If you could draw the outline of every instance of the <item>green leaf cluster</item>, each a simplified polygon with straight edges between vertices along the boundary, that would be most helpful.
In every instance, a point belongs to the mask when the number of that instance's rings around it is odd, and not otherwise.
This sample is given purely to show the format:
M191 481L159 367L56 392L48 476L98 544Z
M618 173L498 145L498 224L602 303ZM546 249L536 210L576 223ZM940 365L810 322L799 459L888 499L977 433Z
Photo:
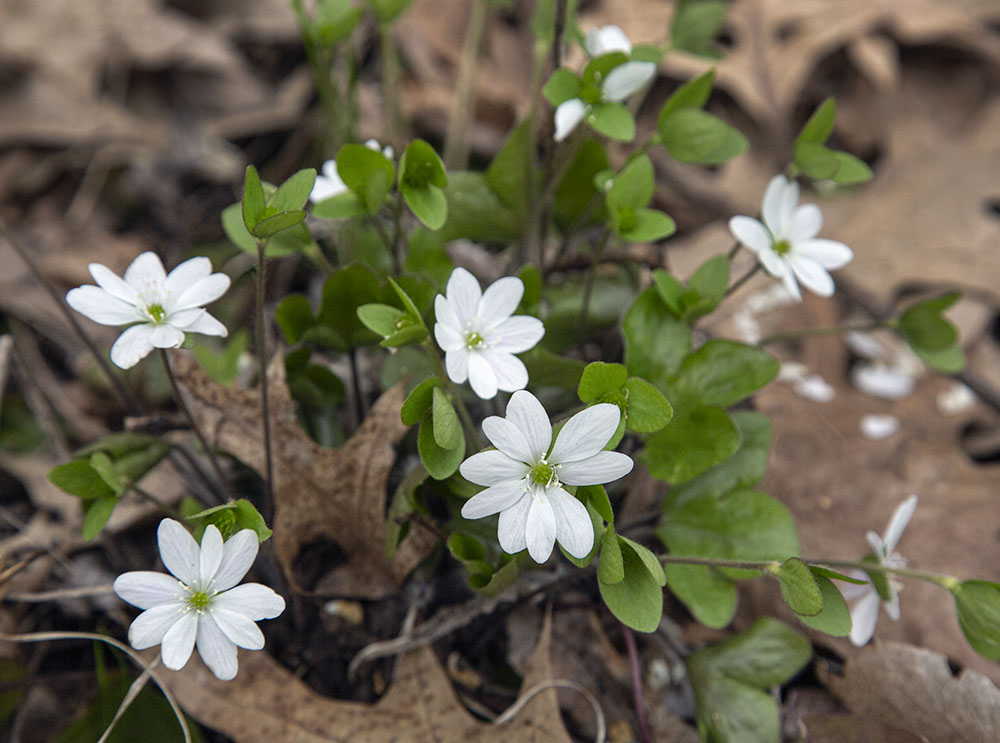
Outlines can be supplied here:
M455 473L464 458L466 442L459 418L440 378L433 376L424 380L411 391L401 407L401 419L407 425L420 424L417 437L418 452L422 462L430 476L436 480L443 480Z
M305 169L298 171L270 193L266 194L256 169L251 165L247 167L241 208L244 227L256 241L265 241L282 232L304 221L306 214L303 208L312 190L316 176L315 169Z
M292 7L298 18L301 27L313 45L321 47L332 47L347 38L361 19L364 9L354 4L353 0L320 0L316 3L314 16L310 16L306 13L301 0L293 0Z
M598 586L604 602L616 617L627 626L638 631L653 632L657 629L662 615L663 601L662 589L666 582L666 576L657 558L649 549L638 543L615 533L613 522L609 523L603 535L598 570Z
M260 543L267 541L273 533L257 509L249 500L243 498L200 511L196 502L189 500L182 504L182 513L192 526L194 538L200 542L207 526L211 524L217 527L225 540L241 531L248 528L256 534Z
M717 117L703 110L708 100L715 71L711 70L680 87L670 96L661 109L658 120L658 139L672 157L680 162L708 165L717 165L732 159L747 150L749 142L744 135Z
M653 273L653 284L661 298L675 316L689 323L713 311L724 298L728 284L730 271L730 262L726 255L718 255L709 259L696 270L685 286L670 274L662 269L656 269Z
M676 231L676 225L673 219L664 213L647 207L654 194L654 173L652 163L647 155L642 154L630 161L621 172L612 179L606 193L605 199L610 228L621 238L631 242L650 242L665 238Z
M670 28L670 43L672 48L699 56L716 58L720 56L714 44L725 23L728 2L724 0L682 0L676 5Z
M917 304L908 308L894 324L895 328L918 356L931 367L947 373L954 373L962 370L965 365L965 355L959 344L959 334L956 327L942 314L961 298L961 292L954 291Z
M583 403L612 403L620 408L624 425L627 430L637 433L652 433L661 429L669 423L673 413L670 403L654 385L639 377L629 376L625 365L594 362L585 367L581 376L577 391L579 397Z
M830 149L825 144L833 132L834 122L836 114L836 105L833 98L827 98L815 111L798 135L793 146L793 165L799 171L816 180L831 180L840 185L854 185L871 179L873 173L866 163L849 153Z

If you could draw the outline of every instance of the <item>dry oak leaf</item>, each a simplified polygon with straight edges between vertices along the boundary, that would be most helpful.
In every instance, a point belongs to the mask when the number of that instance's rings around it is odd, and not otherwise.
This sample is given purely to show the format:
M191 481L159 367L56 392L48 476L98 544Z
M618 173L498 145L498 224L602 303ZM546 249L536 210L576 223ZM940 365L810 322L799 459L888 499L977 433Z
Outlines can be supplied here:
M924 649L896 642L883 642L863 649L848 660L842 677L835 675L818 666L817 671L821 680L856 715L886 721L933 743L982 743L1000 740L1000 690L985 676L968 670L954 676L945 657Z
M374 705L336 700L320 696L265 653L242 653L239 676L233 681L218 681L197 657L180 672L161 671L162 677L186 712L204 724L242 743L434 743L445 741L475 741L479 743L571 743L562 721L554 689L549 689L534 696L513 720L501 726L486 725L472 718L460 704L439 661L430 647L402 655L395 677L387 693ZM525 675L523 690L550 679L550 628L547 624L535 652L531 670Z
M274 511L273 525L275 551L289 581L296 590L302 591L292 568L303 547L322 538L336 542L346 558L322 579L322 594L377 600L393 593L434 544L434 536L415 524L390 561L384 554L387 480L395 458L394 444L408 431L398 415L404 394L400 386L389 389L376 401L362 425L340 449L329 449L314 443L301 428L285 380L284 365L279 354L268 370L272 430ZM229 452L261 473L265 467L258 391L220 386L203 373L189 354L177 354L174 366L177 377L193 415L213 446Z

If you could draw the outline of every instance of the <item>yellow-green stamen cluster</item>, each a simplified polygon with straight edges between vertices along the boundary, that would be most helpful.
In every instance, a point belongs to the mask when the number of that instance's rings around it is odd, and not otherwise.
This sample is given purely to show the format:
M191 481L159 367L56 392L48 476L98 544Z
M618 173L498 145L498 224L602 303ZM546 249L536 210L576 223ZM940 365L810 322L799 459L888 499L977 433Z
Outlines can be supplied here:
M211 598L208 593L201 591L196 591L188 597L187 602L190 608L196 611L201 612L208 608L211 602Z
M773 248L776 253L781 256L787 255L791 249L791 245L789 241L785 239L782 239L775 242Z
M161 304L150 304L146 309L148 314L154 323L161 323L167 315L166 311Z
M481 334L475 331L472 331L466 334L466 345L470 348L479 348L485 345L485 340Z
M529 475L531 480L535 485L546 486L550 485L556 479L554 467L543 460L535 465L531 470Z

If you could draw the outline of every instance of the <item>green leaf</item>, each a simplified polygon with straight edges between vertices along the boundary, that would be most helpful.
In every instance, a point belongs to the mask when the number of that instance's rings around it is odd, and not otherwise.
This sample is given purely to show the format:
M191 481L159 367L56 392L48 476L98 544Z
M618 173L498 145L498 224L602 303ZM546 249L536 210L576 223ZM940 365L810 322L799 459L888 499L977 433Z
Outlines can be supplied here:
M626 368L620 364L611 364L603 362L594 362L586 366L581 377L577 392L582 402L588 403L598 401L606 394L620 391L626 382L628 375Z
M590 112L585 116L585 120L595 131L616 141L631 142L635 136L635 122L633 116L625 106L619 103L594 103Z
M852 185L868 181L873 177L873 171L864 161L846 152L840 151L834 151L834 155L838 162L838 167L832 179L837 183L843 185Z
M306 19L316 44L320 46L331 47L348 37L361 18L364 9L354 6L351 0L322 0L316 4L316 15L314 20ZM298 12L302 5L293 2L293 8ZM305 14L301 13L300 22Z
M793 148L793 161L796 167L809 177L818 180L833 178L839 167L839 162L833 151L821 144L811 141L797 141Z
M252 530L258 538L259 544L267 541L273 534L272 530L268 528L264 519L255 506L248 499L238 499L235 503L235 530L236 532L246 529Z
M364 215L366 211L365 205L356 193L352 191L344 191L314 205L312 211L313 216L326 219L346 219Z
M358 318L366 327L377 334L387 337L396 332L399 320L408 314L395 307L379 303L372 303L359 306L356 311Z
M306 215L305 211L301 210L287 211L278 213L260 220L251 231L251 234L260 239L269 239L278 233L295 226L304 220Z
M942 351L932 351L924 349L913 349L917 354L926 364L935 369L942 372L952 374L963 370L966 363L966 358L963 350L957 345Z
M443 162L431 145L423 140L417 139L410 142L400 158L399 173L399 185L407 184L419 188L429 185L433 185L442 188L447 185L447 176Z
M594 182L595 175L608 169L609 162L603 147L597 138L591 137L584 141L576 151L574 158L556 189L552 211L554 219L558 227L564 234L574 227L581 227L600 221L604 212L603 199L596 199L600 193Z
M590 505L600 515L602 519L610 523L614 523L614 514L606 491L603 485L589 485L587 486L579 486L576 492L578 497L586 503Z
M624 577L617 583L609 584L598 581L598 585L602 598L615 617L632 629L643 632L654 632L658 627L662 614L663 594L661 585L654 578L636 552L632 548L621 549Z
M533 310L541 301L544 285L544 281L540 271L535 265L529 263L521 267L518 271L516 275L522 282L524 286L524 292L519 307L523 308L527 311Z
M115 493L88 461L82 460L75 460L52 468L48 473L48 477L51 482L65 492L85 500L96 500L106 498L114 498Z
M690 500L668 512L656 533L674 555L750 561L784 560L799 554L800 547L794 521L785 506L769 495L755 491L744 490L733 492L721 497L701 496ZM753 571L725 569L724 573L732 577L753 577L757 574Z
M582 361L557 355L537 345L536 347L519 356L527 368L533 386L551 386L575 389L580 381L585 365Z
M772 427L767 417L753 411L739 410L731 413L731 417L739 430L741 440L739 448L733 455L689 481L671 487L663 504L664 511L678 506L700 495L721 496L734 490L751 488L762 479L766 471L772 440Z
M442 385L442 380L435 375L424 380L413 389L404 401L401 408L401 418L404 425L411 426L420 421L426 411L431 408L434 397L433 392Z
M239 499L188 515L184 518L192 524L193 534L196 540L200 541L207 526L211 524L218 528L224 539L228 539L240 531L248 528L255 533L260 544L264 542L274 533L267 526L265 521L256 508L249 500Z
M599 583L609 585L617 584L623 581L625 577L624 560L620 544L612 524L609 524L605 531L601 544L601 551L597 574Z
M699 267L691 277L688 283L689 288L698 294L698 299L691 303L686 303L684 318L690 321L709 313L715 309L724 297L728 286L730 271L730 262L727 256L720 254L709 259Z
M500 150L493 159L486 171L486 179L489 186L499 197L504 204L509 207L522 219L528 214L528 198L532 192L531 183L534 148L534 144L531 137L530 120L526 120L518 124L508 136Z
M961 292L950 292L941 296L914 305L907 309L898 320L897 328L911 347L931 351L942 351L954 345L958 339L957 330L941 313L953 305L961 296Z
M669 563L664 566L668 586L677 598L684 603L698 621L706 626L718 629L724 627L730 623L737 607L737 593L735 585L731 580L710 566Z
M429 335L427 328L420 325L404 325L380 342L380 346L388 348L396 348L409 345L415 345L423 342Z
M674 416L668 425L648 438L639 459L646 465L653 477L672 484L686 482L730 456L739 448L740 434L729 415L719 407L702 405L689 409L674 408Z
M369 0L377 15L379 22L383 24L387 24L392 22L408 8L412 0Z
M744 135L713 115L697 108L679 108L672 111L661 120L658 131L662 143L672 157L681 162L715 165L725 162L743 153L748 147L748 141Z
M309 301L305 296L297 294L290 294L283 299L275 309L275 318L287 342L293 345L300 341L304 332L316 322Z
M850 614L846 603L841 593L828 577L818 574L815 569L810 568L814 576L820 592L822 601L822 610L814 616L798 616L799 620L808 627L835 637L843 637L849 635L852 625Z
M703 108L710 95L715 71L713 67L705 73L687 82L674 91L664 104L658 116L658 122L662 122L672 111L683 108Z
M359 197L369 214L376 214L384 202L395 179L395 167L381 152L372 150L361 144L346 144L339 151L336 160L338 173L346 186Z
M447 395L440 386L433 386L432 391L432 414L434 441L439 446L444 449L452 450L464 445L463 432L457 415Z
M578 97L583 84L580 78L566 67L555 70L543 87L543 94L548 102L554 107L556 107L567 100Z
M463 238L476 242L490 244L497 243L506 244L519 239L523 231L523 224L514 210L506 206L488 184L484 174L468 172L451 173L445 192L448 203L448 217L438 234L444 243Z
M661 587L666 586L666 577L662 566L652 551L640 544L630 539L619 535L619 542L628 549L633 551L653 578L656 583Z
M337 270L327 279L323 287L321 304L318 314L318 322L334 330L343 339L345 346L341 350L372 344L381 339L365 327L357 315L357 308L365 304L375 303L381 300L381 290L376 276L368 267L356 263Z
M116 497L123 495L127 487L125 482L120 475L116 472L111 460L105 452L94 452L88 461L91 467L112 490Z
M662 269L655 269L652 275L653 285L661 298L674 315L680 318L685 311L684 296L684 286L674 277Z
M439 230L446 223L448 212L448 202L444 191L436 185L431 184L416 186L408 182L404 182L400 189L406 203L416 217L428 228L432 230Z
M269 258L278 258L303 252L307 250L313 243L307 227L304 222L278 233L268 240L264 255ZM257 240L247 229L243 221L241 205L237 203L222 210L221 221L224 231L231 242L241 250L251 255L257 255Z
M792 611L801 616L814 617L821 613L823 606L823 598L817 581L806 565L800 558L792 557L785 561L780 567L777 574L783 599Z
M242 206L242 220L247 231L251 233L263 217L266 204L262 185L256 169L253 165L249 165L246 170Z
M622 238L631 242L653 242L667 237L676 232L676 223L669 215L654 209L639 209L634 211L634 217L627 223L627 228L619 221L616 225L616 232Z
M726 407L734 405L763 387L777 376L780 364L773 356L762 349L733 341L717 339L708 342L685 358L675 378L671 399L676 405L679 399L704 404L711 404Z
M447 449L437 444L434 428L432 411L426 411L424 415L419 428L417 441L418 451L425 468L431 477L437 480L442 480L446 479L456 472L464 457L465 451L465 445L464 438L460 438L458 447Z
M749 630L714 647L699 651L695 655L701 656L701 662L714 673L721 673L742 683L762 688L768 688L788 681L806 665L812 656L812 645L803 635L775 619L765 617L757 620Z
M226 342L224 348L218 352L213 351L210 347L200 342L196 342L193 351L199 365L213 380L222 385L232 384L238 373L238 366L240 358L248 346L249 340L249 333L245 328L241 328Z
M690 327L673 316L653 287L643 290L626 314L623 325L625 340L625 364L630 374L649 380L661 389L665 389L670 376L676 371L691 348Z
M829 97L820 104L806 123L797 138L795 142L809 142L824 145L833 131L836 114L836 104L833 98Z
M661 429L669 423L673 415L673 409L663 394L653 385L642 378L633 376L628 378L625 383L626 398L625 419L628 430L638 433L652 433Z
M982 580L966 580L951 587L955 602L960 627L967 640L976 652L991 660L1000 660L1000 584Z
M299 170L280 185L271 197L267 201L267 205L281 212L302 210L312 191L316 177L316 169L310 168Z
M396 520L401 516L415 512L419 510L417 490L427 480L428 474L422 466L418 466L405 476L395 491L386 516L386 559L391 560L394 556L396 551L409 532L410 522Z
M114 495L100 497L83 501L84 513L84 519L82 529L82 537L89 541L96 536L107 522L118 500Z
M654 191L654 168L648 155L642 154L631 160L619 174L614 177L612 186L608 193L607 199L617 207L630 207L638 209L646 206L652 198Z
M676 7L671 23L670 32L670 40L673 48L702 56L718 57L718 54L713 47L713 42L725 24L727 4L724 0L682 0Z
M452 555L457 559L464 562L474 560L479 561L484 559L486 555L485 549L480 541L470 535L459 533L452 533L447 541L447 546Z

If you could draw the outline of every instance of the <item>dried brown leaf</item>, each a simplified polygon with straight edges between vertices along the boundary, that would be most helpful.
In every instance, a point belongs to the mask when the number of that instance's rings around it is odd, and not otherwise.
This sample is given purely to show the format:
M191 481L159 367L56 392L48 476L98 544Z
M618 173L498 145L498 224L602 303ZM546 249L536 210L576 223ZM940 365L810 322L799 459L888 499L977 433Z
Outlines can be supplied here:
M432 534L415 525L390 562L384 557L387 480L395 458L394 444L408 431L398 416L404 392L397 386L382 394L361 426L340 449L327 449L313 442L301 428L284 378L284 366L279 357L269 370L274 464L274 543L277 556L291 584L301 591L292 569L302 548L319 539L334 540L345 555L345 562L333 568L322 581L322 593L374 600L393 593L435 542ZM220 386L205 375L188 354L178 354L175 369L194 416L212 445L229 452L261 473L264 467L258 391Z

